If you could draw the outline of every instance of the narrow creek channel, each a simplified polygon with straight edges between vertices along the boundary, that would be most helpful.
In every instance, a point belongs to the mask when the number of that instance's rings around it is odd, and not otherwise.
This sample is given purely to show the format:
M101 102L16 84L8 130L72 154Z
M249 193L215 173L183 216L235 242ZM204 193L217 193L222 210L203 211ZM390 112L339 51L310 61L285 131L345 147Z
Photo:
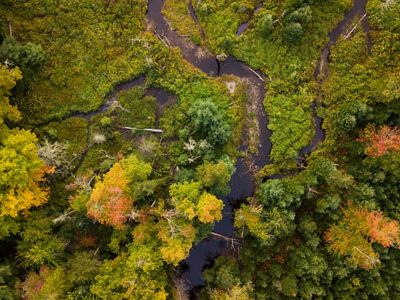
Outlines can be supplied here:
M269 163L269 155L271 148L270 138L271 133L267 127L267 117L264 108L263 103L265 92L265 84L261 76L256 74L242 62L238 61L231 56L220 63L208 50L203 49L178 35L167 23L162 13L162 9L164 4L164 0L150 0L148 3L148 22L153 28L156 34L161 38L166 38L172 45L180 48L184 58L196 67L211 76L218 76L226 74L230 75L234 75L246 81L254 89L253 93L254 97L253 101L256 106L256 114L259 130L259 142L258 153L252 157L252 161L255 166L260 168ZM204 285L202 274L204 267L208 265L229 246L235 246L226 240L218 240L208 237L192 248L189 256L181 265L182 274L186 280L189 289L192 290L192 298L196 296L196 289ZM234 237L233 212L233 205L240 200L245 199L253 194L254 186L253 177L247 166L243 158L239 158L236 164L236 170L232 177L230 182L231 190L229 195L219 197L224 201L223 219L215 225L213 232L228 237ZM192 17L197 22L195 13L189 1L189 8ZM240 148L241 151L245 151L247 146L243 143Z
M149 0L147 17L157 36L167 39L173 47L179 47L185 59L200 70L211 76L219 76L225 74L234 75L245 80L256 89L255 100L257 107L257 117L259 129L259 146L258 153L251 158L256 167L262 167L270 162L269 155L271 148L270 137L271 133L267 127L267 118L263 104L265 92L265 85L261 75L257 76L247 65L229 56L225 61L219 62L207 49L203 49L180 36L172 30L162 14L162 10L165 0ZM201 273L206 266L211 264L216 257L220 255L229 247L235 246L225 240L218 240L208 237L192 248L189 257L181 264L183 274L192 293L192 298L196 298L196 290L204 285ZM254 186L253 178L245 163L244 159L239 158L236 165L236 171L233 175L230 183L231 191L229 195L221 198L224 202L223 219L215 225L213 232L228 237L234 237L233 214L233 206L235 202L245 199L253 194ZM329 42L323 47L320 59L315 67L314 78L316 81L320 73L327 75L328 60L330 48L344 32L355 16L364 14L367 0L354 0L353 6L345 15L342 21L337 24L328 34ZM304 157L312 152L321 140L325 139L322 127L322 119L316 114L317 102L312 105L315 127L315 135L311 143L300 151L300 156ZM188 8L193 19L199 23L190 0ZM248 27L247 25L242 25L239 34ZM244 151L247 146L243 144L240 150Z

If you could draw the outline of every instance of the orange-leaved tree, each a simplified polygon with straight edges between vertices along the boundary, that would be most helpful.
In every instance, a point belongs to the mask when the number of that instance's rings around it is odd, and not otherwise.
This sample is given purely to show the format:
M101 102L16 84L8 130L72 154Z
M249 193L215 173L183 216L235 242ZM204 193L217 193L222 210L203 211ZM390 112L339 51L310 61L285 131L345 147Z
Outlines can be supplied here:
M111 225L117 228L122 228L128 217L133 207L136 193L135 189L139 184L147 179L152 170L150 164L140 161L134 154L124 159L119 162L115 163L111 169L103 176L102 180L97 181L86 205L87 207L89 216L103 224Z
M365 152L368 156L375 157L379 157L384 155L392 151L400 152L400 129L395 127L390 127L385 125L378 129L374 129L370 127L366 128L362 136L359 141L366 143L367 147L366 146Z
M399 227L398 222L385 217L381 212L375 211L369 211L367 208L355 205L350 201L345 209L343 209L343 219L337 224L330 227L325 236L330 249L334 252L342 256L349 256L351 262L363 268L368 269L379 263L379 257L372 247L372 243L377 243L385 247L398 246L400 241L399 236Z

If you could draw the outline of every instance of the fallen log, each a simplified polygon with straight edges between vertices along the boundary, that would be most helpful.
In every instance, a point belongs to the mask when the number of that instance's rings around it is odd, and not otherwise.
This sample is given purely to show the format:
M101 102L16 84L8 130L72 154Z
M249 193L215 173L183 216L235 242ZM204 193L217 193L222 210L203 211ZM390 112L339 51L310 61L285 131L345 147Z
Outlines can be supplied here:
M135 131L143 131L155 133L163 133L163 130L159 129L147 128L138 128L123 126L122 126L119 128Z
M361 22L366 18L367 14L365 13L356 24L348 33L344 35L344 40L348 39L356 29Z

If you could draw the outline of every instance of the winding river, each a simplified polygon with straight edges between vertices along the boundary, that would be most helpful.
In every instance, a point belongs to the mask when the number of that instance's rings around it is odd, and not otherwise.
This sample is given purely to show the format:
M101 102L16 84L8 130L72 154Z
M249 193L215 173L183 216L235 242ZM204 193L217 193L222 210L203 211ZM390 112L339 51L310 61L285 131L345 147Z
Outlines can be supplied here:
M260 168L269 163L269 155L271 148L270 137L271 133L267 127L267 118L263 104L265 92L265 85L261 75L256 73L243 63L231 57L222 62L218 61L210 52L195 45L172 30L162 15L164 0L149 0L148 5L148 22L158 36L167 39L172 46L179 47L185 59L199 69L211 76L219 76L225 74L234 75L248 82L249 86L253 87L252 100L256 106L259 135L259 146L257 154L253 155L252 160L255 166ZM192 248L189 256L182 265L182 272L195 299L196 289L204 284L201 273L205 266L209 264L226 250L228 245L234 248L234 244L224 240L218 240L207 238ZM230 183L231 191L227 197L221 197L224 202L223 219L215 225L213 232L228 237L234 237L233 216L233 204L252 195L254 187L253 178L243 159L239 158L236 167L236 171L233 175ZM352 8L346 13L344 17L328 34L329 40L322 49L320 58L315 68L314 79L321 81L328 75L328 61L330 49L344 32L354 18L365 14L367 0L354 0ZM300 150L300 155L303 159L314 150L318 143L324 139L324 133L322 127L322 118L318 117L316 111L318 102L313 102L312 107L315 126L315 135L309 145ZM198 22L191 1L189 1L188 11L197 24ZM242 33L249 25L243 24L239 27L238 34ZM369 26L366 21L362 23L365 30ZM245 150L247 145L243 144L240 150Z
M147 22L160 39L166 39L172 47L179 47L184 58L193 65L210 76L219 76L225 74L234 75L247 82L251 93L251 104L255 111L258 125L259 141L258 152L251 157L251 164L257 169L261 168L270 162L269 155L271 149L270 132L267 127L268 120L263 104L265 93L265 84L261 73L250 69L246 64L230 57L223 61L219 61L209 51L194 44L171 29L161 13L165 0L148 0ZM185 278L188 287L192 292L192 297L196 299L196 289L204 285L202 274L204 267L212 263L215 258L234 245L224 239L219 240L209 237L192 248L189 256L181 265L181 275ZM236 165L236 171L233 175L230 182L231 190L230 194L225 197L219 197L224 201L223 218L220 222L216 223L213 232L226 237L234 237L233 214L233 205L239 201L252 196L254 188L253 176L243 158L239 158ZM316 65L314 79L321 82L328 73L328 61L330 48L345 31L355 17L364 15L367 0L355 0L353 6L345 15L342 21L337 24L328 34L329 40L322 49L320 58ZM145 82L145 77L141 76L133 80L117 85L108 97L106 102L97 110L88 114L76 113L72 116L89 119L98 114L105 112L116 100L118 92L130 89L135 86L142 86ZM316 111L319 99L312 104L315 127L315 135L311 143L300 151L300 156L302 160L315 149L320 141L324 139L324 133L322 127L322 119L318 117ZM154 96L157 100L156 124L157 126L160 109L172 95L159 88L149 87L145 94ZM190 0L188 8L193 19L198 22L194 9ZM238 34L242 33L249 25L243 24L239 27ZM245 141L240 147L241 151L247 151L247 145ZM367 17L362 28L368 31ZM370 48L369 34L367 33L367 41L369 52Z

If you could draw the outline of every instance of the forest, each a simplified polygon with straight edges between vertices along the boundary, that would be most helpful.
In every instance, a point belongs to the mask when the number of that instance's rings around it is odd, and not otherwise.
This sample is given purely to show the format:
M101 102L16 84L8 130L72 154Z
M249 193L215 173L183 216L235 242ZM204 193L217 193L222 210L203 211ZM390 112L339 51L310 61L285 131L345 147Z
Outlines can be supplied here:
M0 0L0 299L51 300L68 299L140 300L361 299L400 299L400 0Z

